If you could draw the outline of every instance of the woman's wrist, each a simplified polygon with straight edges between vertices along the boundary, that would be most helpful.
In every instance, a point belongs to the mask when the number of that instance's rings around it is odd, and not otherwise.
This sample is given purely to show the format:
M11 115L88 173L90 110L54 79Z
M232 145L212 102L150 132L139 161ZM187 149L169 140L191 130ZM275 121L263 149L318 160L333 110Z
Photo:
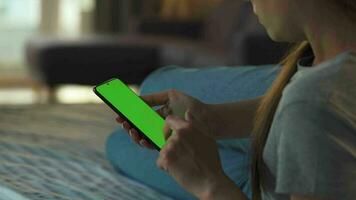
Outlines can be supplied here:
M222 131L218 131L220 130L220 124L221 122L220 115L216 109L214 104L205 104L203 110L202 108L199 114L201 116L197 117L201 120L201 122L205 124L206 128L206 130L205 132L211 137L215 139L219 139L219 135L218 134Z
M227 130L229 125L227 123L228 119L226 119L226 113L224 113L222 107L217 104L207 104L207 108L205 112L203 114L203 118L208 126L209 130L212 134L213 139L221 139L225 138L224 133L229 131Z
M209 185L205 191L201 194L197 195L197 197L201 200L227 200L231 199L238 200L247 200L247 198L242 192L235 184L235 183L224 174L217 179L208 184Z
M249 137L252 131L254 123L255 114L260 103L264 96L260 96L253 99L249 99L235 102L219 104L209 104L208 109L209 114L210 112L210 119L207 115L209 123L209 119L213 122L209 128L213 131L215 135L215 139L241 138Z

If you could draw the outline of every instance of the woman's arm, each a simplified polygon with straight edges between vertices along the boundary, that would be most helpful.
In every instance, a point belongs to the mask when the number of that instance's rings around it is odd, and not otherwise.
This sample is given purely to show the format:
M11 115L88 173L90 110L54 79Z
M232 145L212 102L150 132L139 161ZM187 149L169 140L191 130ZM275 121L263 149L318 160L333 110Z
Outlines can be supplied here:
M252 130L254 118L257 108L263 96L258 97L253 99L245 100L237 102L220 104L206 104L190 96L175 90L171 90L143 96L142 99L151 106L162 106L158 111L164 118L169 114L173 114L177 116L184 117L184 113L189 109L199 124L199 128L203 129L204 132L213 138L216 139L241 138L249 136ZM154 148L149 143L140 137L136 130L131 127L122 118L118 117L117 121L122 124L123 128L129 133L135 142L149 148Z
M237 102L220 104L214 104L210 106L215 116L213 115L215 123L220 124L217 126L217 130L213 130L216 135L216 139L240 138L249 137L252 131L254 120L255 114L257 110L259 104L263 97L264 96L259 96L259 97L251 99L241 101ZM211 117L210 115L205 118ZM208 112L207 114L212 114Z
M157 162L157 166L168 173L173 178L184 188L199 199L204 200L228 200L232 199L241 200L247 200L247 198L235 184L225 173L222 168L216 141L205 133L203 131L202 125L199 120L195 118L189 110L185 114L184 119L173 115L167 116L164 129L165 136L169 136L166 144L161 150ZM173 134L169 133L172 129Z
M201 200L248 200L247 196L242 192L240 188L238 188L235 184L230 178L225 175L219 180L217 180L215 184L211 184L211 185L202 196L198 197Z
M303 196L305 197L297 195L292 195L291 200L320 200L322 199L311 197L307 197Z

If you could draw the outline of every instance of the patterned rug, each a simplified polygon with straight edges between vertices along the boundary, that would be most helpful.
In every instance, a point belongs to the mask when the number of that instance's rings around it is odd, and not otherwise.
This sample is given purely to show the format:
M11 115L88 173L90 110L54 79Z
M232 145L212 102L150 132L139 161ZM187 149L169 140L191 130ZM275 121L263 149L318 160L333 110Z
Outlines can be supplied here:
M48 200L52 199L61 200L73 199L78 200L114 200L121 199L125 200L154 199L170 199L147 187L131 180L113 171L106 159L103 151L106 138L111 131L117 126L114 119L114 113L104 105L37 105L33 106L0 107L0 200Z

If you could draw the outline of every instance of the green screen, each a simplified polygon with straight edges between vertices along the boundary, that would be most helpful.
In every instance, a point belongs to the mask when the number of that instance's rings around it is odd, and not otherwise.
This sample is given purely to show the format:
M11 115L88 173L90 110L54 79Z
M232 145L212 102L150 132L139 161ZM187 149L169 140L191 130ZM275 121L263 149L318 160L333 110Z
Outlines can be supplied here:
M139 97L128 87L121 81L117 79L114 79L96 87L96 91L106 99L129 120L143 133L149 138L160 148L164 147L165 141L163 131L165 120L157 113Z

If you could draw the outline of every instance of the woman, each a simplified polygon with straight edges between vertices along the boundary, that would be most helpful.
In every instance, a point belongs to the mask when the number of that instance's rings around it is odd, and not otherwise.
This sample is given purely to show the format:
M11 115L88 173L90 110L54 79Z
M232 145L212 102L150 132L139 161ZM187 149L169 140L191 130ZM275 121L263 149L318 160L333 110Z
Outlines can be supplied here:
M174 90L141 97L152 106L163 105L158 112L166 118L164 131L167 141L157 161L157 166L166 172L188 191L200 199L248 199L224 173L221 168L215 140L225 138L239 138L251 136L253 140L252 177L253 199L299 200L326 199L356 199L356 66L356 1L352 0L252 0L254 11L272 39L276 41L285 41L298 44L282 63L282 69L271 88L265 95L258 98L233 103L210 105ZM139 137L136 131L120 118L117 119L137 143L152 149L146 141Z

